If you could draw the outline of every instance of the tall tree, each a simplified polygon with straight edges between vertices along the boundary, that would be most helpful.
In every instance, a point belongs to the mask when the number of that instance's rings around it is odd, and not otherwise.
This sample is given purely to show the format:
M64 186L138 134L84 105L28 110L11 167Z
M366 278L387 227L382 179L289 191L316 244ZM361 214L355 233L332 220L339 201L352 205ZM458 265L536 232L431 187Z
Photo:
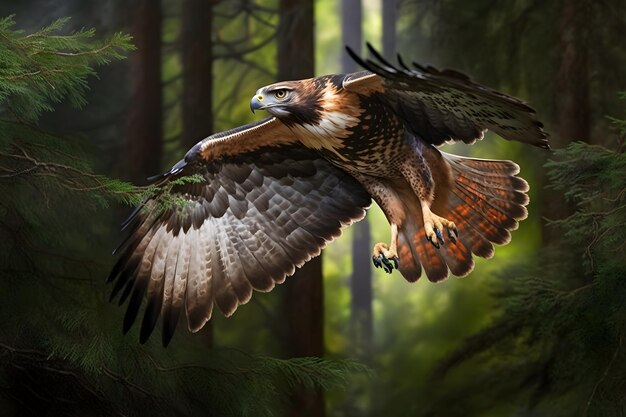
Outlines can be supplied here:
M588 42L590 30L590 5L589 1L563 0L557 15L556 64L554 71L554 97L559 97L554 102L554 122L555 132L551 140L553 148L563 148L573 141L582 141L593 142L591 135L590 81L589 76ZM562 219L573 213L575 209L563 196L550 190L545 190L542 197L544 202L543 206L544 216L550 219ZM562 238L561 231L554 227L544 227L544 243L558 243Z
M373 339L372 296L371 242L370 223L365 219L353 226L352 259L352 274L350 282L351 296L351 316L350 321L353 343L359 355L365 358L370 357ZM341 10L342 43L356 51L360 51L362 42L362 5L360 0L343 0ZM342 71L346 73L353 72L358 70L356 63L348 56L344 49L342 57Z
M321 255L306 264L285 282L283 293L284 318L288 322L284 338L284 347L286 354L296 357L311 356L324 356L324 342L323 325L324 321L322 259ZM314 75L314 17L313 0L281 0L279 5L280 21L277 35L278 47L278 79L283 80L309 78ZM292 396L292 406L289 414L295 416L304 416L319 417L324 415L324 400L321 391L305 392Z
M342 0L341 5L341 20L342 40L343 44L350 47L357 52L361 50L362 36L362 9L361 0ZM342 47L342 71L347 72L352 72L357 70L357 66L353 59L352 59Z
M552 139L553 144L560 148L575 140L589 140L591 136L590 103L589 97L590 91L588 56L588 47L590 6L589 1L571 0L563 0L558 18L557 47L557 62L555 70L554 96L559 98L555 103L555 120L556 134Z
M182 142L183 148L189 148L212 132L213 126L212 103L213 88L212 79L212 8L213 2L205 0L184 0L182 7L182 56L183 78L182 117L183 127Z
M183 84L182 103L182 132L181 141L184 149L190 148L203 138L211 134L213 127L212 97L213 93L212 67L213 63L212 42L213 1L201 0L184 0L182 6L182 31L181 35L182 47ZM208 322L201 331L205 346L210 347L213 343L213 327L212 322Z
M398 4L398 0L387 0L382 2L382 49L383 55L389 59L393 58L396 52L396 27Z
M161 2L148 0L137 0L133 13L132 34L137 49L131 56L131 74L133 86L133 92L126 138L126 163L129 179L136 183L145 183L148 176L158 173L161 167L162 145L161 43Z

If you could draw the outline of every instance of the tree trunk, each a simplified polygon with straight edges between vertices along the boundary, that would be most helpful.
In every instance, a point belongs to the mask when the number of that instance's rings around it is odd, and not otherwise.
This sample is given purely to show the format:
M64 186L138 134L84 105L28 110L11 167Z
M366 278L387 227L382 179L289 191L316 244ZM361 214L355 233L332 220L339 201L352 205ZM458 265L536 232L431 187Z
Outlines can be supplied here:
M589 31L586 23L590 12L588 1L572 0L563 0L558 27L558 57L555 81L555 116L557 136L550 140L556 148L562 148L574 140L590 141L591 129L590 124L588 50L587 40Z
M554 90L555 134L549 139L553 148L563 148L573 141L579 140L591 142L590 101L590 93L588 51L587 39L589 34L589 21L590 5L588 1L572 0L563 0L558 18L557 49L558 53L557 57ZM546 191L543 197L544 217L550 219L562 219L573 213L575 208L558 193ZM557 228L544 225L543 239L545 243L559 242L562 238L562 231Z
M357 353L363 359L370 358L373 339L372 304L371 238L369 221L365 219L351 227L353 231L352 256L352 273L350 285L351 293L351 311L350 324L352 341ZM361 51L362 37L362 9L360 0L342 0L342 34L343 44L351 48L358 53ZM348 73L358 70L355 62L344 53L342 61L342 71Z
M341 18L342 38L343 46L348 46L356 52L361 52L362 36L362 11L361 0L342 0L341 5ZM342 47L342 71L346 73L358 71L358 67L354 60L353 60Z
M126 163L129 179L138 184L145 184L148 176L158 174L161 169L162 145L162 113L161 68L161 10L160 1L138 0L134 11L132 29L132 36L137 49L131 57L131 75L133 86L133 92L126 136Z
M278 32L278 79L283 80L294 80L313 77L315 68L314 61L313 0L280 0L280 20Z
M396 54L396 24L397 18L398 0L384 0L382 3L382 49L383 55L388 59L392 61Z
M324 353L323 325L324 321L322 262L322 255L306 264L291 277L287 279L283 289L283 297L284 319L287 323L283 340L285 353L293 357L314 356L321 357ZM281 81L308 78L314 76L314 25L313 0L280 0L280 20L278 32L278 77ZM323 393L320 391L296 393L292 398L289 415L303 417L322 417L325 413Z
M190 148L200 140L210 135L213 128L212 99L213 90L212 73L212 1L202 0L184 0L182 7L182 61L184 78L182 108L183 121L182 144L185 148Z
M352 254L352 273L350 285L351 289L351 337L357 353L362 359L366 361L371 357L373 345L373 324L372 301L373 294L372 285L371 240L370 225L368 220L366 219L352 226L353 231Z
M183 85L182 104L182 133L181 142L185 150L192 147L199 141L212 133L213 125L212 98L212 60L212 10L213 2L206 0L184 0L182 6L182 32L181 36L182 44ZM208 321L201 331L201 337L205 346L211 347L213 343L212 321Z

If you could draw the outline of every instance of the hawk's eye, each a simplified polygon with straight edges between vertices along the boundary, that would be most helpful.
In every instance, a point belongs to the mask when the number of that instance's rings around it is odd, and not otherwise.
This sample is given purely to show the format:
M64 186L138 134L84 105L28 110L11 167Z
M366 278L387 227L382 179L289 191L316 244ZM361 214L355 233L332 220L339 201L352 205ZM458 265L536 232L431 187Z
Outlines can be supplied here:
M286 89L280 89L278 90L277 90L273 93L276 98L279 99L285 99L288 93Z

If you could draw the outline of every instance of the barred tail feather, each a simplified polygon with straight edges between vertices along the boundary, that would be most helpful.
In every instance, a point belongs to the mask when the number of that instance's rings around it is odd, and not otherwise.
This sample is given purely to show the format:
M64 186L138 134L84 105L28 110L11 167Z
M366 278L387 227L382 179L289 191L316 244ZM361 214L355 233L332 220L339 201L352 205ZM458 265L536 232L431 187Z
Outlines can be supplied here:
M443 280L451 273L456 276L465 276L473 270L474 264L472 254L485 258L491 258L494 253L493 244L506 245L511 239L510 232L518 227L518 222L527 217L528 191L529 187L526 181L516 176L519 172L519 167L511 161L483 160L468 158L442 153L451 169L451 179L448 189L437 191L433 207L437 208L435 213L455 223L459 231L456 245L449 241L439 249L434 248L425 238L421 210L413 211L411 217L415 221L408 221L401 227L399 242L400 270L408 281L416 281L423 268L429 280L435 282Z

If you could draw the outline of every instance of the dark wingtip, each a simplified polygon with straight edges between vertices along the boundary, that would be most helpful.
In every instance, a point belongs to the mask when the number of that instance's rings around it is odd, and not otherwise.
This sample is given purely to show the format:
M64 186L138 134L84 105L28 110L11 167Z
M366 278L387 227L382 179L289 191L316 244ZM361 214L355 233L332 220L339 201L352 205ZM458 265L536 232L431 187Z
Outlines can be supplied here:
M132 237L133 237L131 233L129 233L112 252L112 255L115 256L119 251L124 249L130 241ZM123 226L122 227L122 231L123 230L129 225L127 224Z
M145 205L146 201L141 202L143 203L137 205L133 210L129 216L123 221L121 225L121 229L122 231L126 229L132 222L132 221L136 219L137 216L141 210ZM119 247L115 249L114 254L119 248Z
M158 320L159 314L161 308L162 302L162 296L153 296L148 302L144 314L140 331L140 343L143 344L148 340L154 329ZM158 294L162 295L162 291Z
M401 54L399 53L396 55L398 63L405 71L411 71L404 61Z
M145 290L145 285L138 284L140 285L135 285L131 295L123 322L123 333L126 334L130 330L134 323L137 317L144 296Z
M143 291L141 291L136 287L131 296L127 310L123 320L123 333L127 334L132 327L136 319L142 299L143 295Z
M123 328L122 330L123 334L127 334L132 327L134 323L135 319L135 317L130 317L127 309L127 312L124 318L123 323Z
M151 183L157 181L166 177L172 172L170 171L169 171L156 175L148 177L147 178L146 180Z
M130 294L132 289L134 285L134 283L131 279L125 285L124 289L120 298L118 301L119 306L123 305L126 300ZM114 295L112 293L112 295L114 299Z
M163 173L153 176L147 178L147 181L151 183L165 178L171 175L176 174L182 170L186 166L188 161L194 156L195 156L200 148L199 143L193 146L186 154L185 158L179 161L169 170Z
M384 70L380 66L373 62L369 60L366 61L362 58L348 46L345 46L346 50L349 56L359 65L367 70L371 71L378 74L384 73Z
M167 332L164 327L164 329L162 333L162 343L163 347L167 347L171 341L173 337L174 333L175 327L170 330L169 328Z
M371 54L379 61L384 65L397 71L397 68L386 59L368 42L367 47Z
M113 282L113 281L119 274L122 270L122 267L125 266L125 261L121 258L120 258L113 267L106 280L106 284Z
M345 46L347 52L350 57L359 65L367 70L368 70L379 75L384 75L387 71L379 65L374 62L370 60L365 61L358 55L348 46Z
M422 72L428 73L428 68L414 61L413 60L412 64L416 69Z
M165 348L167 348L172 339L174 333L172 332L171 334L167 334L163 333L162 336L162 346Z
M351 58L360 65L363 66L364 66L365 62L358 56L350 46L346 45L345 48L346 51Z
M144 324L143 322L140 331L140 335L139 340L140 344L145 344L151 335L154 328L154 325L150 324L146 324L144 318Z
M164 310L162 322L163 322L162 337L162 346L167 347L172 339L179 320L180 310L175 308L174 310L168 309Z

